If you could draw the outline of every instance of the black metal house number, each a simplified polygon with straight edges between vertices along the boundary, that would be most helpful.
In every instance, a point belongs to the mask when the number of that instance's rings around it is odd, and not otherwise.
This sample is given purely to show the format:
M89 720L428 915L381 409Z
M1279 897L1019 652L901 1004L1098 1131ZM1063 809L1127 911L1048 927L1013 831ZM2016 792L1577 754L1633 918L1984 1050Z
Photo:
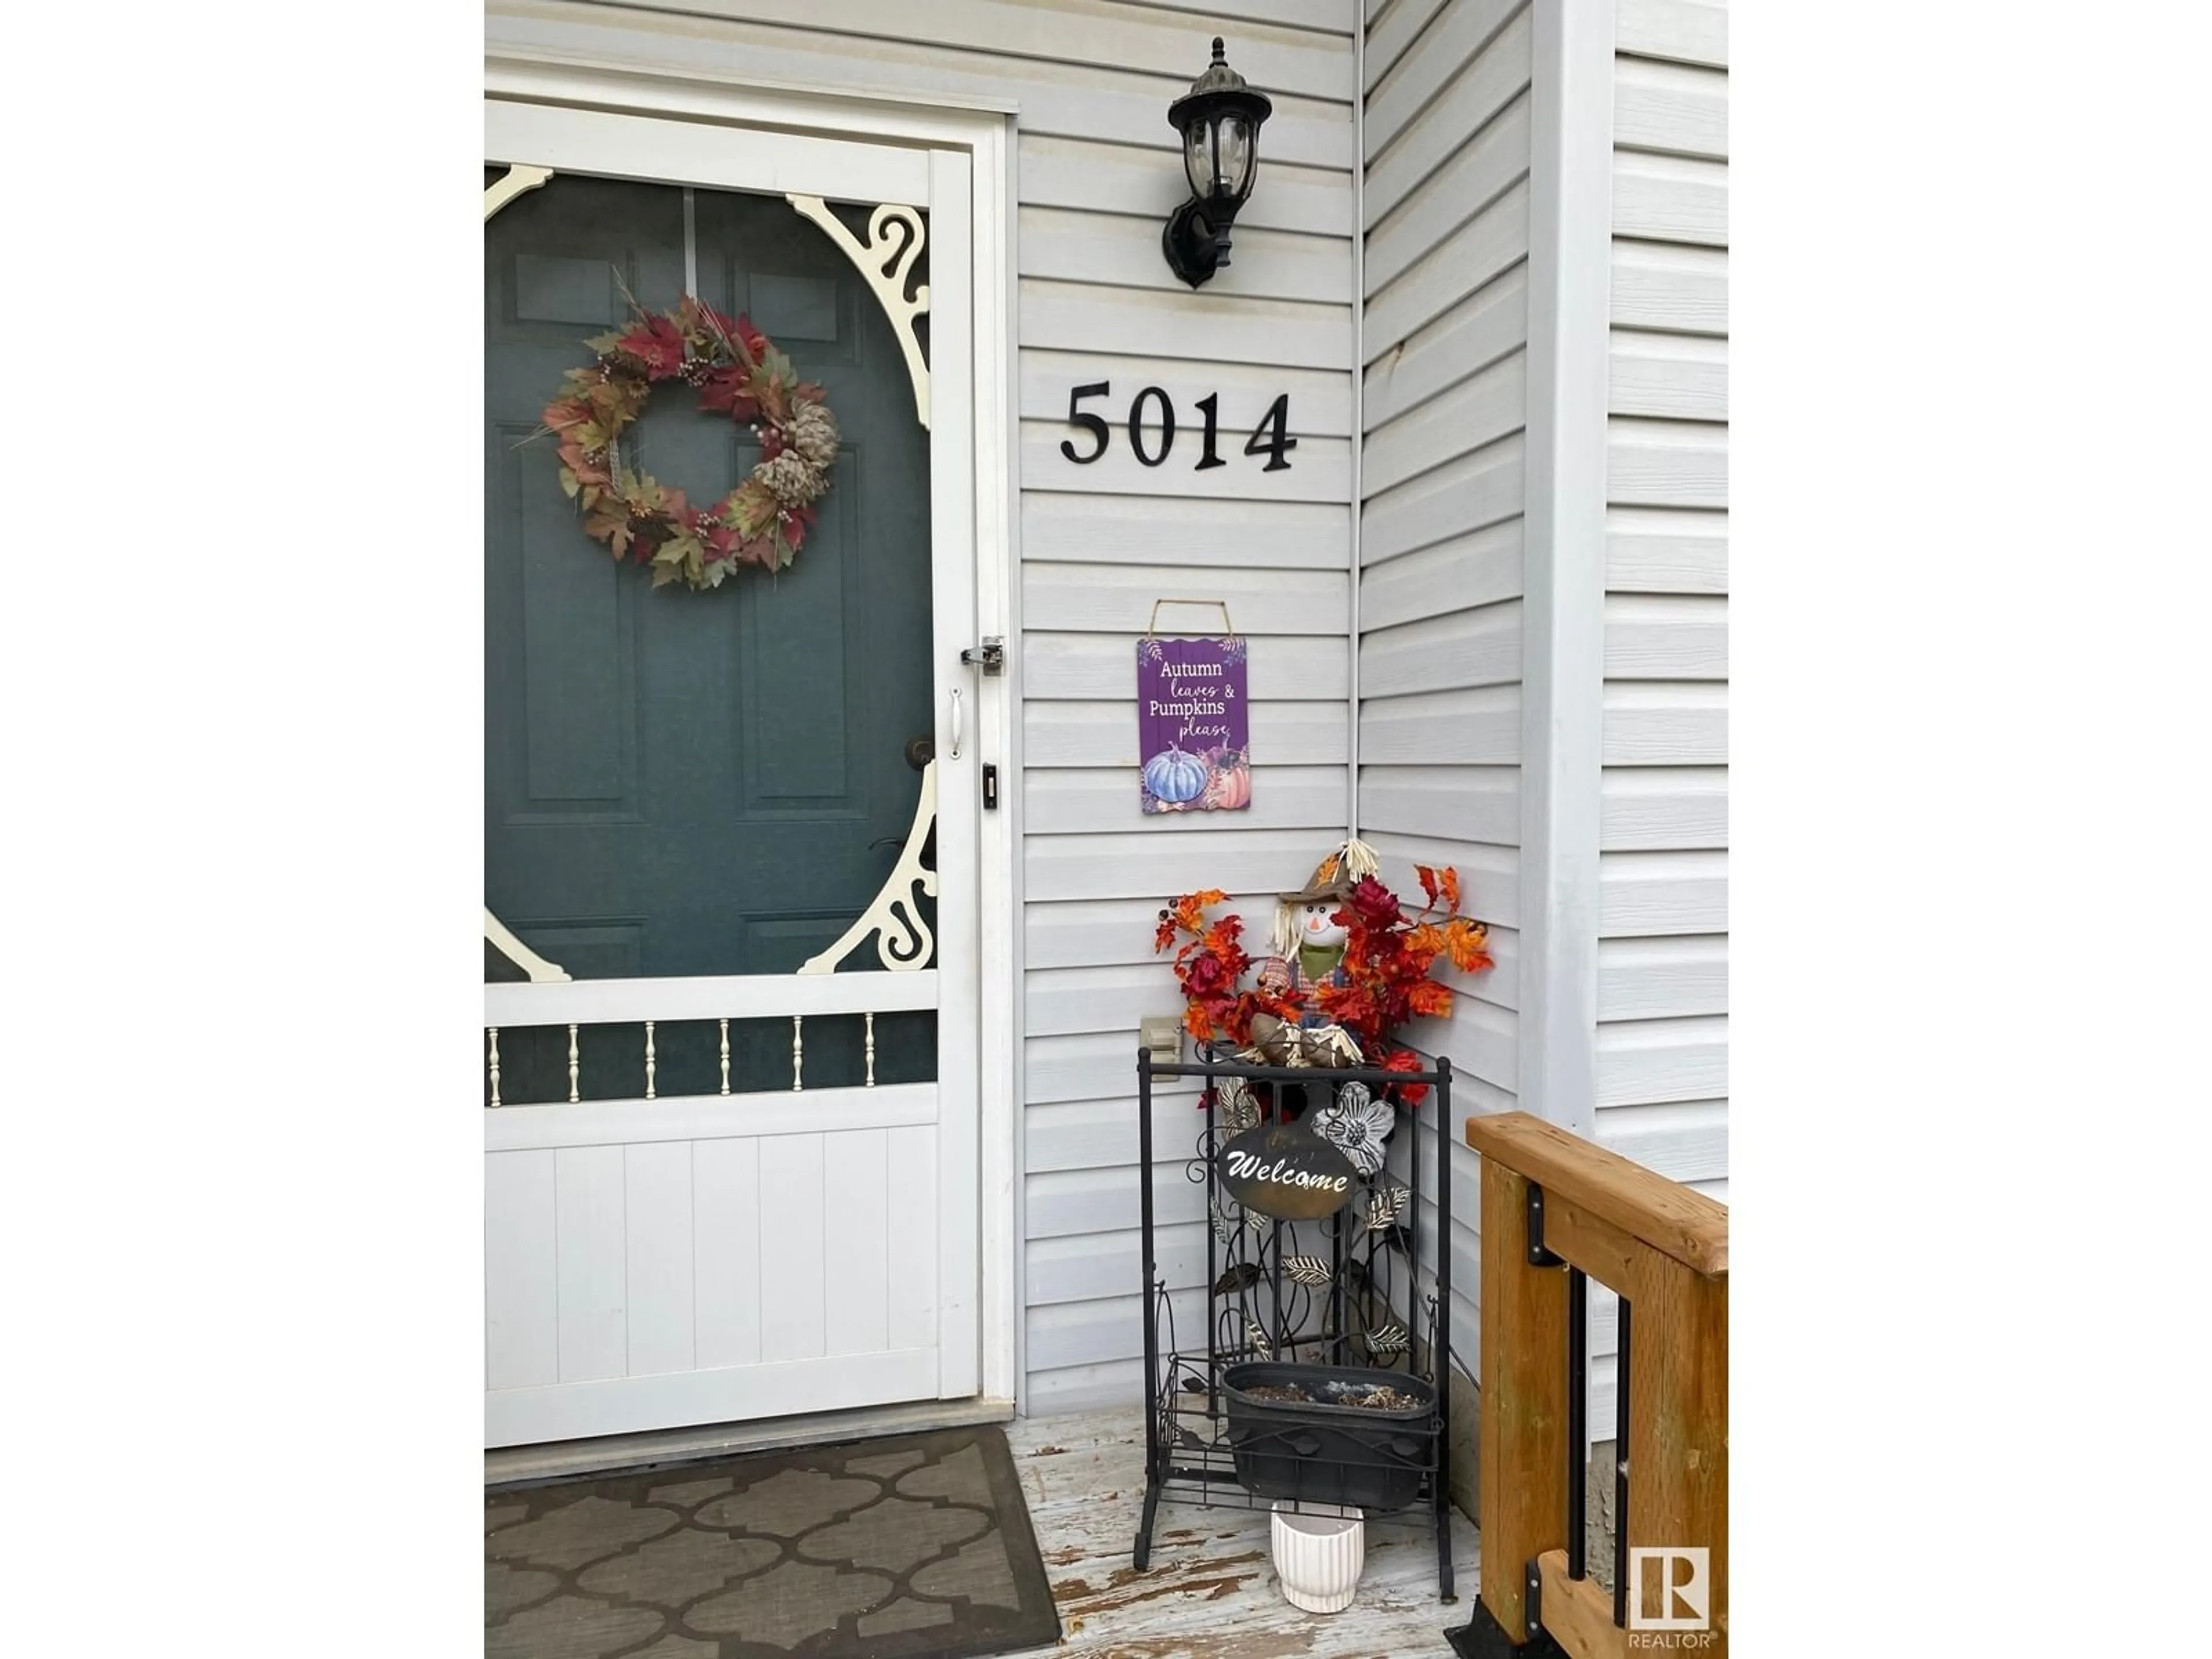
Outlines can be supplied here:
M1156 385L1140 389L1129 405L1126 426L1129 444L1139 462L1148 468L1164 465L1172 451L1176 433L1176 410L1166 391ZM1078 465L1088 465L1103 458L1111 442L1111 429L1104 415L1081 407L1085 399L1111 396L1110 381L1073 386L1069 395L1068 422L1088 434L1093 443L1088 453L1079 453L1073 440L1063 440L1059 448L1065 458ZM1244 443L1243 453L1266 456L1264 472L1290 469L1287 452L1297 447L1297 441L1287 435L1288 392L1279 394ZM1195 400L1202 416L1201 453L1192 471L1206 471L1228 465L1218 453L1218 392ZM1148 406L1156 405L1155 423L1158 428L1156 451L1148 447L1145 422Z

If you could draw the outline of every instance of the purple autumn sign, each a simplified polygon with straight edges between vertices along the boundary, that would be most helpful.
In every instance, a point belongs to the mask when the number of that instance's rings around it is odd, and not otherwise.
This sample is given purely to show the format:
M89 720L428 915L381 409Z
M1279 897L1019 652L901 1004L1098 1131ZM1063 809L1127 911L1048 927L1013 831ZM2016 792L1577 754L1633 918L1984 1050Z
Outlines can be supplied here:
M1246 647L1242 637L1139 640L1137 649L1142 811L1150 813L1245 809L1251 804Z

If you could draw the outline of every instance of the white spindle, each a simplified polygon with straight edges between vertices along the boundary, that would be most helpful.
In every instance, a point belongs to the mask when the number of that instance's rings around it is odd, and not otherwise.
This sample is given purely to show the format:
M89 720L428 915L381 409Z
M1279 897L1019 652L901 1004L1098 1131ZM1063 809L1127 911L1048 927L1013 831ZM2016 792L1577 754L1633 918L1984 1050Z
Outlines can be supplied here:
M501 1104L500 1091L501 1070L498 1047L498 1027L488 1027L489 1048L489 1073L491 1106L495 1109Z
M568 1077L569 1085L568 1100L572 1103L579 1102L580 1097L579 1086L580 1078L578 1024L571 1024L568 1026Z
M730 1054L727 1018L720 1019L720 1093L725 1096L731 1094L730 1079Z
M803 1016L793 1015L793 1036L792 1052L793 1072L793 1091L798 1092L803 1090Z
M870 1088L875 1087L875 1042L872 1011L865 1014L865 1049L866 1072L864 1086Z
M645 1033L645 1097L649 1100L655 1097L655 1072L654 1021L648 1020L644 1023Z

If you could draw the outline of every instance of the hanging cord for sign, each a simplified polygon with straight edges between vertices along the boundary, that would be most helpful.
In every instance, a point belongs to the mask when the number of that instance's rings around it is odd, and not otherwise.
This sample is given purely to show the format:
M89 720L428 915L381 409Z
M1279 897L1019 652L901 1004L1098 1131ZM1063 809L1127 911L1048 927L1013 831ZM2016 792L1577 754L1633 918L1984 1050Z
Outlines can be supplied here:
M1223 619L1224 638L1234 639L1237 637L1225 602L1217 599L1157 599L1153 605L1146 635L1147 639L1156 638L1158 611L1162 605L1190 605L1211 607L1219 610Z

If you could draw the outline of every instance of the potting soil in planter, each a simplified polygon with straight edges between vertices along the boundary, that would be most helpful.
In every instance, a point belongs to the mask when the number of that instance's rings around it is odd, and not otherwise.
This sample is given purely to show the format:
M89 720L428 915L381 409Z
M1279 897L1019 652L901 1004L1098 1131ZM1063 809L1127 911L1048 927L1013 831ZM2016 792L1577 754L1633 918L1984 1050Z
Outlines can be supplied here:
M1382 1510L1400 1509L1416 1500L1422 1475L1436 1462L1435 1388L1425 1380L1392 1370L1258 1361L1229 1367L1222 1376L1228 1402L1228 1435L1239 1483L1260 1497Z

